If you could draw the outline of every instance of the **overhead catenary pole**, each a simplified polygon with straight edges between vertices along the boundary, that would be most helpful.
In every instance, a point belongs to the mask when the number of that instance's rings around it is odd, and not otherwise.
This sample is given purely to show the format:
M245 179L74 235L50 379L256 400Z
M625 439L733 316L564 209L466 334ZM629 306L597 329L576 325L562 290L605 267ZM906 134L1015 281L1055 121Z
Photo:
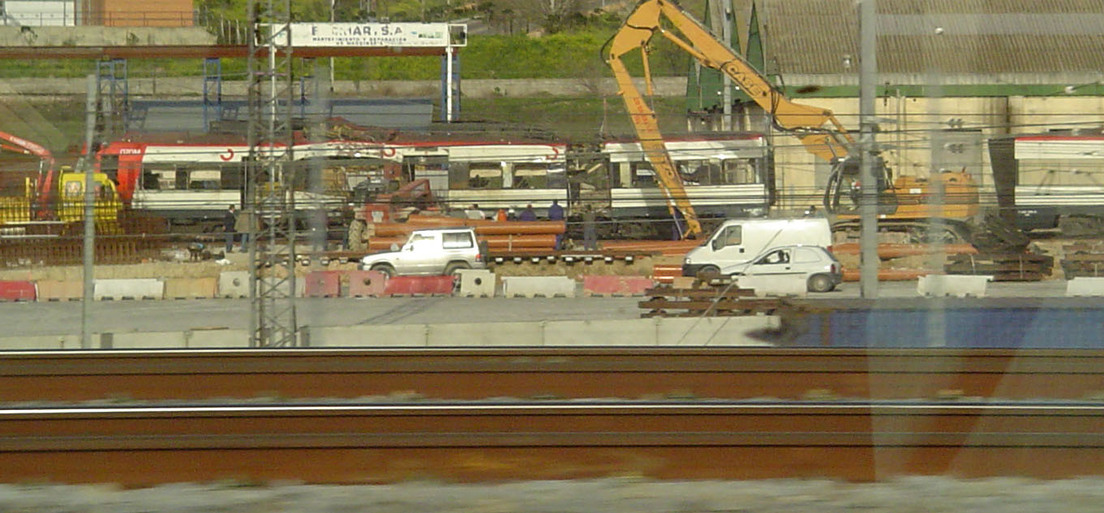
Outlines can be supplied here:
M861 182L861 198L860 217L861 221L860 242L861 255L860 284L861 297L874 299L878 294L877 213L877 204L881 177L877 176L875 161L876 148L875 143L876 122L875 113L875 90L877 78L876 45L876 0L860 0L860 126Z
M88 74L87 81L86 114L86 133L84 153L78 162L79 171L84 172L84 213L83 268L83 285L81 323L81 349L91 349L90 307L94 297L95 220L94 201L95 201L93 167L90 160L95 139L96 119L98 103L98 76Z
M299 344L295 297L296 233L295 207L292 185L296 183L292 141L293 80L290 0L265 0L248 4L253 35L249 42L248 72L249 76L249 154L246 169L246 204L252 207L249 242L251 315L251 347L291 347Z

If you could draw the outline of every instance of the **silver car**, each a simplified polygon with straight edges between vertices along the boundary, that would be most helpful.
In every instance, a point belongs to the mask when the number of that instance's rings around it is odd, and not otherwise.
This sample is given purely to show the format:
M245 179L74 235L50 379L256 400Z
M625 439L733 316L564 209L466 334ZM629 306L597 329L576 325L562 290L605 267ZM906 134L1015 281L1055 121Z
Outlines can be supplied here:
M361 259L360 269L379 271L389 276L406 275L453 275L463 269L486 269L483 251L473 229L461 227L415 230L403 246L392 251L369 254Z
M843 281L843 269L841 264L831 253L821 246L790 245L770 248L749 263L739 264L722 270L722 274L730 276L747 275L805 275L808 290L814 292L828 292L833 290Z

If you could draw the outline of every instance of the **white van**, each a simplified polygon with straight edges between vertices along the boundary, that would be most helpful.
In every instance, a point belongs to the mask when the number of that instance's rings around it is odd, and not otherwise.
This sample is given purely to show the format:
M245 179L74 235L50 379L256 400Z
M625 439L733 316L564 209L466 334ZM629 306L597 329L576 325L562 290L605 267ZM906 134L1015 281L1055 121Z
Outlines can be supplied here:
M700 246L689 251L685 257L682 275L692 277L703 271L707 272L718 273L723 269L746 263L759 256L767 249L778 246L801 245L829 247L832 241L831 231L828 219L821 217L787 219L738 219L726 221Z

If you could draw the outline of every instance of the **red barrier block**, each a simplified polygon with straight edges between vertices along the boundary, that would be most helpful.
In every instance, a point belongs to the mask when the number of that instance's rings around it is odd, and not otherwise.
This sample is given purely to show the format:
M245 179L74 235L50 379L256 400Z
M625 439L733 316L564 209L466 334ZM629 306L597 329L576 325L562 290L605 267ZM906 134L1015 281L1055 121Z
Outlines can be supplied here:
M30 281L0 281L0 301L35 301L37 297L35 283Z
M312 271L307 274L305 278L304 297L340 297L341 293L341 276L346 273L342 271Z
M453 291L453 276L400 276L388 278L383 296L403 295L450 295Z
M583 296L643 296L645 291L653 287L655 282L642 276L586 275L583 279Z
M350 271L349 276L348 296L353 297L379 297L384 295L388 279L388 276L378 271Z

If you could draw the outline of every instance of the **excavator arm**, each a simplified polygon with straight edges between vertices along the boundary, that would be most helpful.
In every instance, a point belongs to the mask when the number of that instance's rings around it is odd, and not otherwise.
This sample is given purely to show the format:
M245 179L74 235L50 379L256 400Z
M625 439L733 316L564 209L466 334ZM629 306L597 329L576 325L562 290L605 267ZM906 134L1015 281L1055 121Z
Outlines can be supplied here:
M40 165L35 187L35 195L32 208L35 218L42 218L47 215L50 198L50 192L54 186L57 179L56 161L51 152L43 146L32 141L4 132L0 132L0 149L36 156L40 159Z
M665 148L654 110L648 105L622 60L622 56L639 49L643 61L645 86L648 97L653 94L648 57L648 45L657 34L662 36L706 66L724 72L754 101L770 115L776 127L797 137L808 151L822 159L836 163L848 156L855 141L830 110L794 103L768 82L766 78L737 53L713 36L705 27L670 0L644 0L639 3L607 45L605 55L646 155L653 167L667 196L672 213L677 209L687 221L686 237L695 237L701 234L701 226L687 197L681 179Z
M711 34L704 26L671 0L644 0L638 4L609 44L608 57L611 67L627 53L640 48L645 60L645 83L651 95L651 78L648 74L647 57L647 46L655 35L661 35L697 60L704 66L721 71L736 83L753 101L770 114L776 127L797 137L809 152L827 161L841 159L847 156L855 141L831 111L823 108L794 103L769 83L765 77L741 56ZM622 65L618 83L624 92L626 84L634 89ZM665 27L664 18L670 28Z

